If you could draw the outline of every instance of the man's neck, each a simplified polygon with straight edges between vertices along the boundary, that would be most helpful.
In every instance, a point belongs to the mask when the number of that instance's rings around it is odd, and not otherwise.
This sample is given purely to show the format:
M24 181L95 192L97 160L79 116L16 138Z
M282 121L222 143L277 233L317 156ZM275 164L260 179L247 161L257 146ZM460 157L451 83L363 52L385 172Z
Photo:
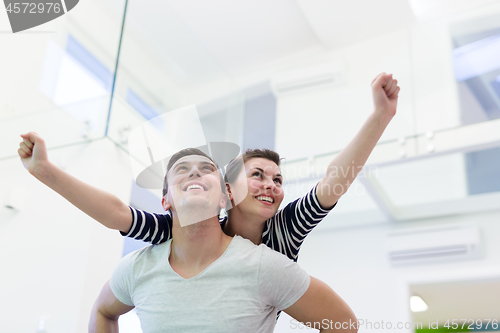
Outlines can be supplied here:
M174 222L172 230L173 238L172 236L171 250L169 260L171 267L181 276L185 278L189 278L197 275L221 256L225 252L233 237L226 236L222 231L217 217L190 225L183 227L176 221L174 216Z
M230 236L239 235L251 241L256 245L262 244L262 235L264 228L264 224L262 221L262 217L258 216L250 216L239 210L236 206L231 209L228 213L228 219L224 227L224 232Z

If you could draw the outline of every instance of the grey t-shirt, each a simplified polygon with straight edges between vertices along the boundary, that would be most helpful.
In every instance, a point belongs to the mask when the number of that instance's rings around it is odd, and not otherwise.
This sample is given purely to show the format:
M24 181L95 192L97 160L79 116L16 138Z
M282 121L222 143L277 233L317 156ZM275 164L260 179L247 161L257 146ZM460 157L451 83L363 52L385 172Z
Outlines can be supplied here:
M210 332L252 332L273 332L278 310L285 309L294 304L306 291L310 282L310 276L293 261L262 244L258 246L239 236L235 236L222 256L196 276L188 279L180 277L171 267L168 260L171 246L171 240L159 245L152 245L129 254L123 258L115 269L111 278L110 285L115 297L124 304L135 307L144 333L169 332L191 332L195 333Z

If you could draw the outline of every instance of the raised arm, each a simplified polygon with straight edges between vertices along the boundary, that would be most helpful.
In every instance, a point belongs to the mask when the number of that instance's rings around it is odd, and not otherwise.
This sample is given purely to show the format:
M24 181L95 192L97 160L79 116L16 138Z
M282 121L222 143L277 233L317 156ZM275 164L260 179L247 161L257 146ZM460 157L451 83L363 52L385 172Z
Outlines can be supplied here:
M22 139L18 153L23 164L30 173L43 183L58 193L82 211L108 228L128 232L132 224L132 214L128 206L123 203L119 198L114 195L95 187L85 183L57 167L49 161L44 140L39 135L34 132L21 135Z
M118 333L118 320L119 316L133 309L135 307L121 303L114 295L109 285L109 280L104 286L93 307L91 314L89 325L89 333Z
M296 320L303 323L310 323L311 327L318 329L322 332L332 332L336 331L351 332L358 332L357 319L353 312L340 296L333 291L333 289L323 282L311 276L309 287L302 297L291 306L283 310L285 312Z
M332 207L338 200L348 189L365 164L368 158L384 131L396 112L398 96L400 88L397 84L397 80L393 79L391 74L380 73L372 82L372 91L374 103L374 110L370 115L354 138L351 141L331 162L328 167L325 175L316 188L318 200L323 207Z

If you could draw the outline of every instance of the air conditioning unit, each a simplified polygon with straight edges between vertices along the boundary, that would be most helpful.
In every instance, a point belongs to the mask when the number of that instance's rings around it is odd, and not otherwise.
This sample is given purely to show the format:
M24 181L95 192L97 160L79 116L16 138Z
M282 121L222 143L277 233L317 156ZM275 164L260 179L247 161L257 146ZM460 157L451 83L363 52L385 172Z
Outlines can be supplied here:
M482 256L480 234L477 226L452 226L448 227L436 227L428 228L408 229L401 231L392 232L387 235L386 243L389 260L393 266L404 265L433 263L442 262L446 262L479 258Z
M284 70L274 73L271 79L271 87L274 94L278 95L296 92L304 90L308 90L329 85L338 85L343 84L343 78L344 78L342 66L338 64L328 63L323 63L310 66Z

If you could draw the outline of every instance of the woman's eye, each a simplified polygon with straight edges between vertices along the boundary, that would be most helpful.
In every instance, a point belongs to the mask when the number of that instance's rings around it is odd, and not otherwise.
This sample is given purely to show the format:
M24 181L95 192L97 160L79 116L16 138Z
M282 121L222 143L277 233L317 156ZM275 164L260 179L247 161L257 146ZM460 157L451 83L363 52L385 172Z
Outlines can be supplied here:
M261 175L261 173L257 171L258 172L255 172L251 175L254 176L260 177Z
M213 170L214 172L213 167L209 166L205 166L204 169L212 172Z
M274 181L279 184L281 185L282 184L282 180L280 178L276 178Z

